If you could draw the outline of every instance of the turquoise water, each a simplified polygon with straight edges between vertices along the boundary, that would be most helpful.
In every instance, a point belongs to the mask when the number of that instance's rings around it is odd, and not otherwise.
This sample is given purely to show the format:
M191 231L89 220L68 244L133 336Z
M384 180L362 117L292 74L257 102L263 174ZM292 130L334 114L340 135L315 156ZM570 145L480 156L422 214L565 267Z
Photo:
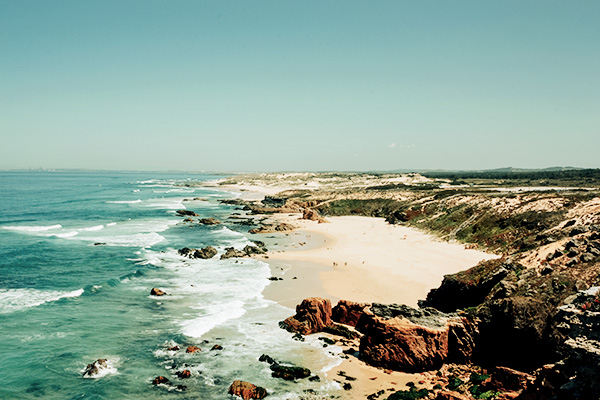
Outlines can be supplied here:
M293 340L290 334L278 328L278 322L294 312L262 297L262 290L269 284L270 266L258 260L236 259L187 260L176 254L178 248L213 246L221 252L228 246L240 248L249 243L247 236L228 224L209 226L183 223L176 210L186 208L196 212L202 217L215 217L223 221L234 207L218 203L220 199L233 198L235 194L210 188L188 187L181 184L217 178L198 175L102 173L1 172L0 177L0 366L0 399L219 399L228 398L227 389L234 379L246 380L267 388L274 398L294 398L306 388L333 393L340 389L333 383L288 382L271 378L268 366L257 361L261 354L309 367L320 376L339 359L314 338L302 343ZM95 379L81 377L85 366L99 358L108 358L110 367ZM185 385L187 390L151 385L152 378L164 375L176 385ZM181 348L195 344L203 349L200 353L189 354L167 350L175 344ZM158 298L148 295L152 287L160 287L170 295ZM184 380L176 377L175 372L190 369L192 377ZM215 343L224 347L221 351L210 351ZM183 201L191 198L203 198L197 201Z

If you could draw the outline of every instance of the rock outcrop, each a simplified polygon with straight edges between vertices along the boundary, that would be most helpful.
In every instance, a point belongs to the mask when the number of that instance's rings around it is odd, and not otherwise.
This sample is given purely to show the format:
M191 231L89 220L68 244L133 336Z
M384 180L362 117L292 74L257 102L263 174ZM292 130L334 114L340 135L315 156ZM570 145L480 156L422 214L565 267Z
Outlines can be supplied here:
M495 286L499 283L512 271L518 271L524 267L507 260L491 260L482 262L471 269L454 274L445 275L439 288L433 289L429 292L425 301L418 302L420 307L432 307L444 312L452 312L456 310L478 305L483 302Z
M212 246L208 246L200 249L192 249L185 247L178 250L178 253L183 256L192 259L209 259L213 257L217 254L217 250Z
M95 377L104 369L108 368L107 359L98 359L92 363L87 365L83 373L83 377Z
M548 336L550 320L555 311L554 306L534 297L515 296L508 298L488 301L478 308L477 315L479 319L480 341L479 350L481 360L493 365L501 365L513 368L526 370L533 369L539 365L550 362L553 356L552 345Z
M474 355L478 338L478 331L476 325L466 318L445 314L434 309L419 310L403 305L362 304L342 300L331 310L329 300L317 298L308 298L296 307L296 315L285 320L280 326L290 331L308 334L323 331L328 332L334 321L353 326L363 335L360 341L360 353L363 360L372 365L405 372L414 372L435 369L447 362L470 362Z
M166 292L158 288L152 288L150 294L150 295L157 296L161 296L166 295Z
M418 310L404 305L394 305L386 306L375 303L359 320L356 327L363 335L360 344L360 352L363 359L369 364L382 367L405 372L415 372L440 368L443 363L458 361L464 362L469 361L472 355L477 332L475 327L465 319L447 315L433 309ZM467 348L462 348L463 344L467 344Z
M327 223L330 221L328 221L319 214L316 210L309 208L304 208L302 217L301 219L307 220L316 221L319 223Z
M220 259L223 260L223 259L236 258L249 257L253 255L258 255L263 254L266 252L264 249L257 246L246 245L243 249L239 250L232 247L225 248L225 253L221 255Z
M266 389L259 387L247 382L235 380L229 388L228 393L231 395L240 396L243 400L256 399L262 399L268 395Z
M297 332L305 335L322 331L324 327L331 325L332 323L331 317L332 313L331 303L329 299L325 299L314 297L303 300L302 303L296 306L296 315L288 318L279 325L291 332Z
M186 353L194 353L199 352L202 350L198 347L193 345L189 346L188 346L186 350Z
M565 363L561 369L567 376L572 377L563 390L581 393L585 396L600 393L600 341L600 287L593 287L587 290L579 292L569 303L561 307L555 319L559 352Z
M180 216L199 216L198 214L192 211L184 209L180 209L182 210L177 210L176 213Z
M259 357L259 362L266 362L270 364L270 368L272 372L272 377L279 378L292 381L309 377L311 375L311 371L309 369L292 365L283 365L277 362L272 358L265 354L264 354Z
M163 376L157 376L152 382L153 385L160 385L158 384L170 385L170 380Z
M345 300L340 300L337 304L332 310L332 320L339 323L356 327L361 315L362 317L370 306L370 304L364 303L358 303Z
M296 229L296 227L290 224L284 223L277 223L275 224L267 224L257 228L249 230L249 233L253 234L260 233L270 233L287 232Z
M221 221L218 220L213 217L209 217L211 218L202 218L198 220L199 223L203 225L216 225L221 224Z
M191 371L189 370L182 370L184 371L179 371L175 373L176 376L181 379L187 379L191 377Z

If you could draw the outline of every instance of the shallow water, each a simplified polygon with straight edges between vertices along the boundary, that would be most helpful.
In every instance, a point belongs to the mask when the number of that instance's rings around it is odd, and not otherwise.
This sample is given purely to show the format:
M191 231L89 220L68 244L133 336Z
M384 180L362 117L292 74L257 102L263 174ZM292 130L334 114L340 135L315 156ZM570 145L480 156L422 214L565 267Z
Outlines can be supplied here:
M269 282L270 270L266 263L254 259L189 260L177 255L178 248L213 246L221 252L228 246L240 248L249 243L246 236L227 225L209 226L184 224L174 211L187 207L204 217L225 218L235 207L219 204L218 199L231 198L235 194L208 188L179 186L179 182L215 179L211 176L187 175L105 173L3 173L0 177L0 373L3 378L0 394L1 399L138 399L142 398L223 399L231 382L236 379L246 380L267 388L274 398L293 398L307 388L336 394L339 389L335 383L287 382L271 378L268 366L256 360L264 352L276 359L310 367L318 374L339 362L334 348L324 349L318 339L308 339L306 343L295 342L289 333L278 328L278 322L294 312L264 298L261 293ZM85 366L99 358L108 358L111 367L102 377L94 379L81 377ZM188 386L186 391L152 385L150 380L159 375L167 376L174 384ZM189 354L166 350L176 344L183 349L190 344L202 347L201 353ZM175 377L175 371L190 369L193 377L184 380ZM168 296L156 297L148 295L153 286L167 291ZM215 343L223 346L223 350L210 350ZM207 201L183 201L194 196Z

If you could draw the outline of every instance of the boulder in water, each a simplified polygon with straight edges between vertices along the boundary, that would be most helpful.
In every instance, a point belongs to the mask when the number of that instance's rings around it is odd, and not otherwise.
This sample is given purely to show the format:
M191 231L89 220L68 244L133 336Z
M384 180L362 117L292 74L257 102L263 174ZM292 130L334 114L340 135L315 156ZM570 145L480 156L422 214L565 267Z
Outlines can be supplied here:
M83 374L84 377L94 377L98 375L101 371L102 370L108 368L107 359L99 359L88 365L87 366Z
M229 388L228 393L232 395L240 396L243 400L256 399L262 399L268 395L266 389L259 387L247 382L235 380Z
M161 296L166 295L166 291L165 293L163 290L156 288L152 288L150 294L154 296Z
M157 376L152 382L153 385L160 385L158 384L170 385L170 380L163 376Z
M201 350L199 347L195 346L191 345L193 346L188 346L186 350L186 353L193 353L200 352Z

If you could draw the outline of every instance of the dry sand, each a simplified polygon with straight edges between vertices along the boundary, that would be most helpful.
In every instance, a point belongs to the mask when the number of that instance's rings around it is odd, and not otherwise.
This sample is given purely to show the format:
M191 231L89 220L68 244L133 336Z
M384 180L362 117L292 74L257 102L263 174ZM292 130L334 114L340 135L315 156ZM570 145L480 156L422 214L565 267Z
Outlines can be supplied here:
M472 267L482 260L496 258L497 256L475 250L466 250L463 245L443 242L433 236L411 228L386 223L382 218L351 216L329 218L330 223L319 224L313 221L299 220L297 214L283 214L274 217L299 226L308 239L312 239L311 234L322 243L307 250L299 249L270 254L269 261L286 269L283 282L269 286L266 296L293 307L303 298L315 296L329 297L333 303L339 299L361 302L400 303L416 307L418 299L424 299L429 290L440 285L444 275L457 272ZM278 285L285 289L281 296L277 293ZM296 302L291 305L290 297Z

